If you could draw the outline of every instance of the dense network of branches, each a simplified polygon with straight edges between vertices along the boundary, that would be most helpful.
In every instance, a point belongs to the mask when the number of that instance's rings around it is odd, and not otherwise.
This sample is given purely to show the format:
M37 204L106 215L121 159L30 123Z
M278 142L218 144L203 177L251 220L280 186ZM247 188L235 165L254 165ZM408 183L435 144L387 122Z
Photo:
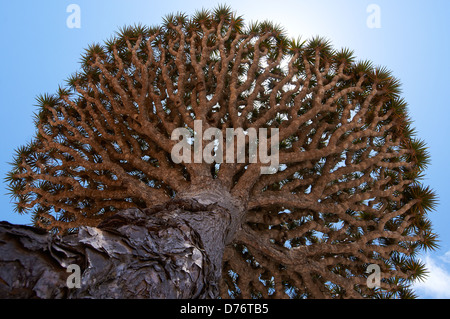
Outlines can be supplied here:
M19 213L32 213L34 225L58 232L72 232L82 225L95 225L118 210L131 207L149 207L169 200L185 190L219 183L244 205L247 213L233 244L226 249L223 266L222 295L236 298L415 297L409 286L412 281L424 277L425 267L415 258L420 249L436 248L436 237L426 214L435 204L435 194L420 182L429 160L425 144L415 137L407 111L407 104L400 96L400 84L386 68L373 66L369 61L356 61L351 50L333 48L328 41L318 37L305 41L288 38L282 28L270 22L257 22L247 24L227 7L221 6L212 11L202 10L191 17L181 14L168 15L160 27L147 27L139 25L123 28L107 42L89 46L82 58L82 66L56 94L41 95L37 100L39 109L36 115L37 136L27 145L17 150L12 169L7 179ZM214 126L225 132L226 128L279 128L279 172L267 175L260 175L261 163L173 163L170 153L175 141L171 140L171 132L178 127L193 128L193 120L203 120L203 129ZM381 266L381 287L368 289L366 268L370 263Z

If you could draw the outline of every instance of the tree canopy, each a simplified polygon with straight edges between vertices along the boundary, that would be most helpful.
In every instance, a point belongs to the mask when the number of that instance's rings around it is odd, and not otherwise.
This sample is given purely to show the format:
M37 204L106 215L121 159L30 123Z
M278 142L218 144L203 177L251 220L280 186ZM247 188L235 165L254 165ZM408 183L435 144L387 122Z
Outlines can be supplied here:
M422 184L423 173L430 161L425 142L416 137L399 82L387 68L375 66L371 61L357 60L350 48L335 49L329 41L320 37L305 40L288 38L282 27L269 21L248 23L225 5L214 9L198 11L191 17L181 13L167 15L160 26L150 27L139 25L123 27L110 39L101 44L90 45L82 55L81 66L55 94L43 94L37 98L36 135L30 143L17 149L7 181L18 213L31 213L35 225L58 233L75 232L81 225L95 226L119 210L133 207L144 208L169 201L182 192L208 188L220 184L245 211L240 230L225 252L223 261L222 296L235 298L414 297L410 283L425 276L425 265L416 258L419 250L436 248L437 237L426 214L435 208L436 197L431 188ZM245 163L175 163L171 157L171 150L177 142L171 139L172 130L179 128L194 130L194 120L202 120L203 130L212 127L225 132L227 128L244 129L277 128L279 132L279 167L275 174L261 174L260 169L265 164L250 162L247 153ZM366 268L371 264L380 265L382 281L379 288L368 288Z

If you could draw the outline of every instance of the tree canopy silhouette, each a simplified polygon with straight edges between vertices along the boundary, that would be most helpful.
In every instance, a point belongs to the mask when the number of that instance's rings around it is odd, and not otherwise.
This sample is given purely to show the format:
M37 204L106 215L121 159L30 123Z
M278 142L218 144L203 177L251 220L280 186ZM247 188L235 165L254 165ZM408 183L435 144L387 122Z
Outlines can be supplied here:
M288 38L283 28L269 21L246 23L226 5L214 9L198 11L191 17L181 13L167 15L159 27L137 25L121 28L111 40L89 46L82 56L80 67L55 94L45 94L37 97L38 111L35 116L36 135L30 143L17 149L7 181L18 212L32 214L34 225L60 235L75 234L84 227L94 227L123 210L137 208L149 215L172 206L190 207L186 216L177 215L198 233L207 255L216 250L218 255L210 258L220 274L220 296L235 298L298 298L415 297L409 285L426 274L425 265L415 258L420 250L436 248L437 243L426 213L435 208L436 197L432 190L420 182L430 159L425 143L417 138L407 111L407 104L401 96L400 82L387 68L374 66L371 61L358 61L350 49L335 49L327 39L316 37L305 41ZM219 128L225 134L227 128L242 129L278 128L279 132L279 166L274 174L261 174L262 161L252 162L246 153L245 162L175 163L170 154L177 141L170 138L175 128L185 128L194 133L194 120L202 120L202 129ZM367 287L367 266L377 264L381 270L380 288ZM205 218L196 211L212 212L215 218ZM191 198L201 204L214 206L196 208ZM218 235L221 242L208 241ZM222 217L227 223L215 222Z

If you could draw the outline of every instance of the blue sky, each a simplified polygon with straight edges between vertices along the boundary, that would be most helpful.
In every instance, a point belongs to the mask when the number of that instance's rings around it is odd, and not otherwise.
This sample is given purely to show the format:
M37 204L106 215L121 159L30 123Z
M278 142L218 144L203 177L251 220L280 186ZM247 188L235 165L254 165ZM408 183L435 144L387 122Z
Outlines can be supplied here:
M0 27L1 39L0 62L0 107L1 111L0 144L0 219L19 224L29 224L29 217L12 214L12 208L3 179L8 170L14 149L30 140L34 133L32 120L36 95L43 93L54 93L69 75L78 69L80 54L89 44L106 40L121 26L140 22L147 25L159 25L166 14L180 11L190 14L203 7L211 8L220 3L227 3L248 21L269 19L284 26L290 36L306 39L316 35L328 37L336 48L345 47L353 49L358 59L368 59L392 70L394 74L403 84L403 97L408 101L410 113L419 136L428 143L432 160L426 174L425 183L431 186L439 195L439 205L436 212L430 214L435 230L440 236L440 249L422 256L430 271L429 279L417 286L417 293L423 298L450 298L450 193L448 189L449 124L447 76L450 72L449 56L450 46L448 34L450 30L450 0L434 0L428 1L406 0L387 1L381 0L295 0L231 0L227 1L175 0L156 1L152 0L98 0L94 1L74 0L49 0L37 1L16 0L0 2ZM80 7L81 28L68 28L66 21L70 14L66 10L71 3ZM370 28L368 22L373 17L372 4L379 10L379 28Z

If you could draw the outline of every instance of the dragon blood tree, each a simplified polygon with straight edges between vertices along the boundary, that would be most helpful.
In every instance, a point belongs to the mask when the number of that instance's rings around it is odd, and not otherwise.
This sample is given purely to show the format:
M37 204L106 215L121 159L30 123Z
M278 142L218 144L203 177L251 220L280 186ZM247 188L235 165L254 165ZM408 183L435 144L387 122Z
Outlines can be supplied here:
M425 275L425 265L415 258L419 251L438 246L426 213L436 205L435 194L420 182L429 159L424 142L416 138L408 116L406 103L400 96L400 84L386 68L373 66L369 61L357 62L349 49L336 50L323 38L315 38L305 41L288 39L280 27L270 22L246 24L226 6L209 11L203 10L190 17L183 14L169 15L159 27L136 26L123 28L107 42L89 46L82 58L82 67L55 93L38 97L39 110L36 114L36 135L30 143L18 149L7 179L17 212L32 214L35 228L1 223L1 256L0 286L3 296L34 296L48 298L116 297L237 298L402 298L415 297L410 284ZM175 160L171 152L180 142L172 133L180 127L191 133L183 145L192 146L194 138L214 127L225 136L228 128L241 133L250 150L250 130L277 129L277 167L268 174L262 173L267 164L244 153L244 160L237 160L238 151L231 160L215 161ZM81 288L67 289L66 283L68 263L81 266ZM369 285L369 264L380 268L378 286ZM214 153L225 151L226 143L215 139ZM13 282L12 276L20 276L22 283ZM203 135L203 145L213 140ZM179 154L188 159L196 154ZM258 137L256 147L263 147Z

